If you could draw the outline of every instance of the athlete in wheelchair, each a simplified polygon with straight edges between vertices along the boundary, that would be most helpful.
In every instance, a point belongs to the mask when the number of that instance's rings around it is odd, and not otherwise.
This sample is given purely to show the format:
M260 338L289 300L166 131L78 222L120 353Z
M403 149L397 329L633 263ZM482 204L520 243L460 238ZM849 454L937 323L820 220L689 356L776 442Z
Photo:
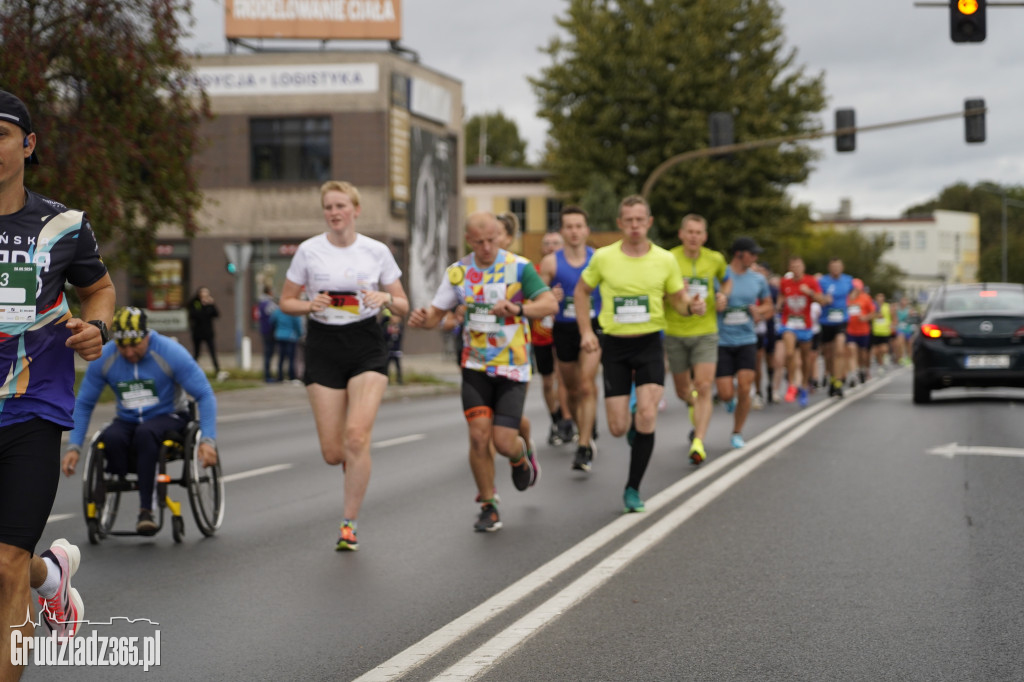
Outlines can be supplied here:
M216 445L216 398L207 377L188 351L175 340L148 329L145 311L127 306L115 314L111 330L112 341L105 345L101 358L89 365L78 392L74 412L74 424L62 463L62 471L69 476L74 474L94 407L105 385L111 387L117 402L116 418L93 437L86 456L83 475L83 502L90 542L94 544L107 535L154 535L162 527L164 508L171 508L174 541L180 542L185 531L179 505L165 492L170 482L187 487L194 517L203 535L212 535L221 524L224 506L223 487ZM112 530L122 493L135 490L139 492L140 508L135 531ZM174 479L167 473L167 462L183 461L181 477ZM198 403L199 419L194 414Z

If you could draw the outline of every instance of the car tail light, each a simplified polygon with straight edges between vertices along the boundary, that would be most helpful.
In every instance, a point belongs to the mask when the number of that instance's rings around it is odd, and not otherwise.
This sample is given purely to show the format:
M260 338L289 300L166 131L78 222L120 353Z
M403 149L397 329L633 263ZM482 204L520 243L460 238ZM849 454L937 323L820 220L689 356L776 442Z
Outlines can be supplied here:
M928 323L923 323L920 328L922 333L925 337L934 339L943 338L948 338L957 337L958 333L951 328L945 326Z
M1023 326L1019 328L1013 333L1014 338L1024 338L1024 326Z

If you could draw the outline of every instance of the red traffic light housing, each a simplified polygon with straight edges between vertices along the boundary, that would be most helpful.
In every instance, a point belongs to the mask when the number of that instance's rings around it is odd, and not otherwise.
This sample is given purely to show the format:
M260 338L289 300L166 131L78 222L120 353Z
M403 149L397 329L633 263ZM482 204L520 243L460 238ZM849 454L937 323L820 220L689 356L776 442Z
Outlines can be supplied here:
M986 38L986 0L950 0L950 22L951 38L954 43L975 42L983 42Z

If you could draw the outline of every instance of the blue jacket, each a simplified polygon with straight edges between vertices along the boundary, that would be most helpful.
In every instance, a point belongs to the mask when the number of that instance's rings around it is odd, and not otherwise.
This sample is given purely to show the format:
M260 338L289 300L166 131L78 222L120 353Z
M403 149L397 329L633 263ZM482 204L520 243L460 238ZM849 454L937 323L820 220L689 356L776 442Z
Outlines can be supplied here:
M150 330L148 351L139 363L133 364L122 358L113 341L106 343L100 358L90 363L78 391L74 409L74 427L69 436L69 443L82 446L95 405L104 387L109 385L117 398L117 417L122 420L141 423L153 417L186 410L189 395L196 399L203 438L216 438L216 397L206 375L187 350L175 340Z
M284 312L279 308L273 311L272 316L274 331L274 339L278 341L296 342L303 336L303 322L302 317L290 315Z

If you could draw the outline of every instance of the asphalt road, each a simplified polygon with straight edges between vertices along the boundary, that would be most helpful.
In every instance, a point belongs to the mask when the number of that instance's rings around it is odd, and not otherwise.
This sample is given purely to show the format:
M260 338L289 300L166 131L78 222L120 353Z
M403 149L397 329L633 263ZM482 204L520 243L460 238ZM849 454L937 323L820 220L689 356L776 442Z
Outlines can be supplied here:
M899 371L855 390L842 402L817 399L805 411L786 403L751 414L744 450L728 451L731 417L717 407L708 440L710 460L697 469L685 458L686 411L673 396L660 418L654 459L643 485L647 514L621 515L627 445L603 431L593 473L570 472L571 449L539 445L543 474L536 488L517 493L500 461L498 483L504 529L491 535L471 532L477 509L466 457L465 427L455 394L387 402L376 424L373 480L360 518L358 553L333 552L341 506L342 471L323 464L301 388L281 386L278 394L222 395L219 440L228 481L225 525L215 538L203 539L189 516L184 544L174 545L167 527L153 539L113 538L90 547L81 514L80 479L63 481L43 543L65 536L82 549L82 567L74 582L86 603L86 619L113 624L86 626L82 635L160 637L161 664L147 673L128 667L32 668L24 680L203 679L240 680L454 679L521 680L1007 680L1024 678L1024 657L1019 646L1024 600L1017 575L1021 563L1024 462L1018 457L1024 391L938 391L932 406L911 405L909 372ZM527 404L541 443L548 420L536 385ZM122 520L134 522L133 499L122 502ZM966 450L966 446L1011 448L996 454Z

